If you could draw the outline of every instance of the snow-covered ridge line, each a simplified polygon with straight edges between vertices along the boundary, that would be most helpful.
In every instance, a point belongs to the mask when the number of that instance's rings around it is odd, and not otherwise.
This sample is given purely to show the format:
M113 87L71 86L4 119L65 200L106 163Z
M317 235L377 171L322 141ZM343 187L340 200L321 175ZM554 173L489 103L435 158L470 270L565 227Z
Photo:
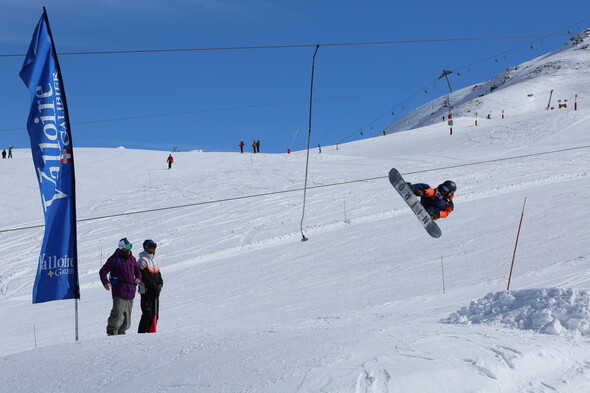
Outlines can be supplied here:
M512 116L524 113L533 113L545 110L550 102L552 107L558 109L558 100L573 107L576 94L582 97L590 88L589 78L571 78L572 73L589 74L590 62L590 30L585 30L572 38L561 48L521 64L506 68L503 72L487 81L469 86L433 100L410 112L385 129L386 134L422 127L440 122L450 112L447 99L450 100L452 114L455 118L460 117L479 118L481 123L486 117L499 118L503 115Z

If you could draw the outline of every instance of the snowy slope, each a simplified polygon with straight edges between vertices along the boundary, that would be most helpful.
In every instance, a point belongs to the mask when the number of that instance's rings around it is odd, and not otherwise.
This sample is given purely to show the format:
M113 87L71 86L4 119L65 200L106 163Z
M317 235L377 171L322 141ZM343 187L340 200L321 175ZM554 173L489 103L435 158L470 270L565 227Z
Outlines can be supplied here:
M78 218L121 215L78 223L81 291L79 342L74 342L74 300L31 305L31 292L43 229L0 232L0 392L127 392L132 391L213 392L582 392L590 390L589 300L590 214L585 202L590 192L589 146L590 102L582 100L579 110L557 110L490 120L475 128L469 118L458 118L452 137L442 122L415 130L393 134L312 152L310 168L310 187L366 179L373 179L308 190L304 231L310 241L300 242L302 191L289 192L131 215L122 213L298 189L304 185L305 151L287 155L177 152L173 169L165 170L166 153L120 149L77 149ZM138 247L146 237L156 240L164 278L158 334L135 335L140 313L138 300L135 305L132 330L125 336L106 338L105 327L112 300L98 280L98 269L124 235ZM440 222L443 237L431 239L386 180L387 172L395 165L409 181L436 184L450 178L458 184L455 213ZM42 223L39 196L29 151L17 150L13 160L1 160L0 182L4 187L0 214L3 229ZM512 283L512 294L504 293L524 198L528 197ZM586 74L580 72L578 83L582 86Z
M590 30L586 30L570 39L562 48L538 57L522 64L507 68L504 72L485 82L464 88L429 102L405 115L384 130L387 134L443 122L443 116L449 116L449 107L445 102L450 99L453 117L467 117L472 125L477 118L479 123L486 122L488 114L494 120L503 117L517 117L546 110L548 104L555 110L559 109L559 104L566 104L570 107L574 106L575 101L590 96ZM449 78L461 78L452 73Z

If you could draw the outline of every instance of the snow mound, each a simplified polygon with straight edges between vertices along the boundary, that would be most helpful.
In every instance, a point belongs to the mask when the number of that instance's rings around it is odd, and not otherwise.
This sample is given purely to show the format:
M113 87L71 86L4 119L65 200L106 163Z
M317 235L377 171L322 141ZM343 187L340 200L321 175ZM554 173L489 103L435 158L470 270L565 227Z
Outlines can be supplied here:
M586 290L553 288L542 288L538 289L532 289L491 293L480 299L472 301L468 307L464 307L440 322L451 324L495 324L517 329L532 330L545 334L559 335L566 332L583 336L590 336L590 292Z

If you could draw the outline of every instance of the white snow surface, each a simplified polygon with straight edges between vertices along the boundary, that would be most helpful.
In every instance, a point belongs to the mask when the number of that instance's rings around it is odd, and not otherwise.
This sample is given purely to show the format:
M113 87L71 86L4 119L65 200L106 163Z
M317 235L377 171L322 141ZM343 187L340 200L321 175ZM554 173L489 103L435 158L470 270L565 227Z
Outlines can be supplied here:
M590 194L590 108L587 52L573 46L550 56L568 56L584 65L580 70L559 72L530 84L516 83L480 98L492 108L500 92L515 102L527 96L531 86L550 88L555 81L571 78L580 107L545 111L541 102L528 115L491 119L475 127L470 116L457 116L452 137L445 123L436 123L417 129L311 152L308 198L302 227L309 241L299 241L306 152L279 155L193 152L174 153L175 165L165 170L168 152L89 148L76 149L79 264L81 291L78 342L74 340L74 299L31 305L31 294L43 232L38 228L0 233L0 392L452 392L590 392L589 294L590 282L590 211L586 203ZM106 337L105 327L112 300L99 281L98 270L123 236L133 242L135 254L145 238L155 239L164 281L158 334L135 334L141 311L136 298L131 329L126 336ZM29 150L14 150L14 159L0 160L1 229L34 226L43 222L38 186ZM391 166L398 168L408 181L436 184L451 178L458 184L454 213L439 222L443 236L431 239L386 179ZM525 196L526 204L509 292L506 288ZM193 205L175 209L153 210L170 206Z

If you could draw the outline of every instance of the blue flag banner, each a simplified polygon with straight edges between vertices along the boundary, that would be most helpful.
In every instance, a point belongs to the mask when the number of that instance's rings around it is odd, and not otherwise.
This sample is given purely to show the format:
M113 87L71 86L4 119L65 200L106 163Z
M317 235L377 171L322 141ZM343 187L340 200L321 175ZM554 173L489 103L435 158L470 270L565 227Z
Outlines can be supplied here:
M39 258L37 272L33 290L33 304L56 300L79 298L79 287L77 262L75 187L75 180L72 143L64 89L60 73L59 65L46 13L44 12L34 32L31 43L22 68L19 75L28 88L32 100L27 124L36 176L40 187L41 199L45 222L45 231Z

